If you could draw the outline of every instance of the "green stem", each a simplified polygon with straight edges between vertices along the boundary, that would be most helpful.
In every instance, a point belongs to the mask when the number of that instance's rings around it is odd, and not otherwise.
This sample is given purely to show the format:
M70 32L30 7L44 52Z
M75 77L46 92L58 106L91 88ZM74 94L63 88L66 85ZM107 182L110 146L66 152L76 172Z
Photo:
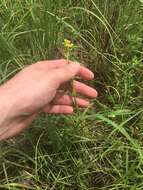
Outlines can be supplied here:
M71 84L72 90L71 95L73 99L73 105L74 105L76 109L78 109L78 105L76 101L76 95L77 95L76 91L74 87L74 79L71 80ZM69 62L70 52L68 48L65 54L65 57L69 64Z

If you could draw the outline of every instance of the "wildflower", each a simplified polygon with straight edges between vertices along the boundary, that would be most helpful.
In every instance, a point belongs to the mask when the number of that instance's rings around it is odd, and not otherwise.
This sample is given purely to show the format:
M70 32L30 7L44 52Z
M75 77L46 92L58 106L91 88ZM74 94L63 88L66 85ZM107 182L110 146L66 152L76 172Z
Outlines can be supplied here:
M74 45L70 40L66 39L64 39L64 44L63 42L64 47L70 49L74 47Z

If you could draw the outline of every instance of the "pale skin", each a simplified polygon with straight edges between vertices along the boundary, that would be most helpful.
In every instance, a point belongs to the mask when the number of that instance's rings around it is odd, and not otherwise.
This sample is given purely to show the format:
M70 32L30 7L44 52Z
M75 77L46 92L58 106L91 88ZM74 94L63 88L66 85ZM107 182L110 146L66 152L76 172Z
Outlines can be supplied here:
M0 86L0 140L4 140L8 138L12 137L20 133L23 129L27 128L38 115L42 112L49 114L73 114L73 98L69 95L67 95L67 89L61 93L61 89L65 86L71 86L66 84L77 76L83 79L88 80L92 80L94 77L93 73L88 69L82 66L78 63L68 62L62 59L63 60L44 61L40 61L36 63L26 67L18 73L11 79L4 84ZM77 94L79 94L87 98L96 98L97 94L97 91L83 83L79 82L75 80L73 87ZM84 98L80 98L76 97L76 102L79 107L86 107L89 105L89 101L85 100Z

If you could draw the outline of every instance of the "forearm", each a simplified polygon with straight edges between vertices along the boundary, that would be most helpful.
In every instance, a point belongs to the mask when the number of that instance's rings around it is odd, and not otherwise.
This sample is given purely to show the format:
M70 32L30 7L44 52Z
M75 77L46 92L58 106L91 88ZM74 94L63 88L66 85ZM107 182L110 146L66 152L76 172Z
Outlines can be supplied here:
M15 98L10 96L10 91L8 89L7 90L3 84L1 87L0 85L0 140L2 135L4 135L2 134L6 132L10 125L12 121L13 115L14 117L13 113L14 99Z
M29 115L28 112L26 112L25 108L26 102L24 102L24 99L19 97L20 92L19 94L18 90L16 93L15 89L7 84L0 86L0 141L4 140L17 134L23 129L27 127L33 121L36 116L36 114ZM20 103L20 99L22 100Z

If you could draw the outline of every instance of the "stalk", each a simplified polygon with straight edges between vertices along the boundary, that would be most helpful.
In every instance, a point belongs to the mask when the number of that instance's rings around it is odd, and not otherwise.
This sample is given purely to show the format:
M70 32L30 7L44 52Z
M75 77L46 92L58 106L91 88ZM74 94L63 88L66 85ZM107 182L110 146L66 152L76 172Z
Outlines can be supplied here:
M74 45L70 40L64 39L64 44L63 42L64 48L64 58L67 60L68 64L71 56L72 50L76 47ZM73 99L73 105L74 105L77 110L78 108L78 106L76 100L76 94L77 96L76 91L74 87L74 79L71 79L71 86L72 90L71 95Z

